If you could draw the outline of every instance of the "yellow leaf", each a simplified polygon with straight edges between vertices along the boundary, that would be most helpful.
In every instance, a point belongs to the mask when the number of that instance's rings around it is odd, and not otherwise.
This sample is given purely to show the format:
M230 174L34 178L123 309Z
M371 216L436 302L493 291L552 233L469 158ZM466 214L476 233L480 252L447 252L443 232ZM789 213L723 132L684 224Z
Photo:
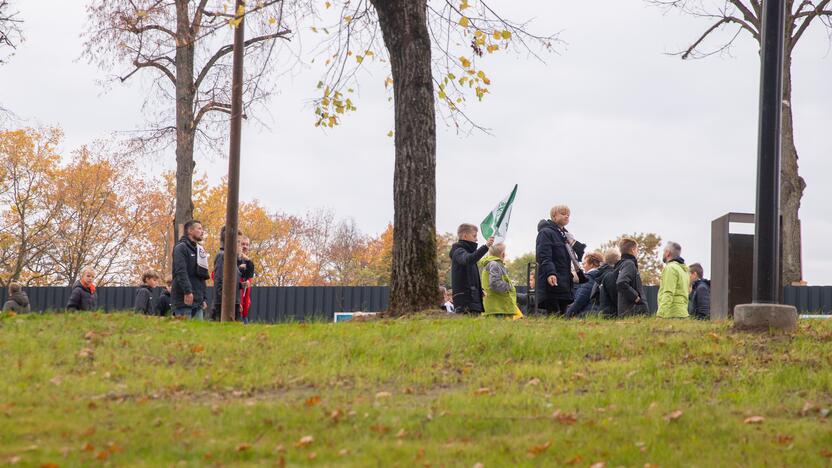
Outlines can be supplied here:
M148 14L146 10L138 10L136 15L137 15L138 18L144 18L148 16Z
M315 33L319 32L318 31L318 29L317 28L313 26L312 28L311 26L311 30Z
M388 132L387 135L388 137L392 137L394 136L394 132L392 130Z
M461 58L460 56L460 62L463 67L466 68L470 67L471 63L466 57L462 56Z
M359 64L363 62L364 57L360 55L355 56L357 63L359 63Z
M461 11L469 7L470 7L468 0L462 0L459 7L460 11Z
M269 17L268 22L269 25L273 25L278 21L273 17Z
M501 34L502 39L508 40L511 36L511 32L507 30L503 30Z
M467 17L463 16L462 16L459 21L459 25L467 28L469 25L469 20Z
M333 5L328 1L326 2L325 3L325 8L327 8L327 9L331 7Z
M351 22L352 18L352 16L345 16L344 19L344 21L348 23Z

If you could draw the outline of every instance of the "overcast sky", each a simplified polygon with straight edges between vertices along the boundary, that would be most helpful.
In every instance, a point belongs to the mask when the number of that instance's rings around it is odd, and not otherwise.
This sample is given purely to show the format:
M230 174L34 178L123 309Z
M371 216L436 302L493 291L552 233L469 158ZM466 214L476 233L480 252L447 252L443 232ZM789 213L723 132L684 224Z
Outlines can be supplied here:
M535 31L556 32L566 43L542 63L522 55L494 54L484 64L492 81L491 94L482 102L469 105L470 115L494 134L461 135L439 123L437 158L437 228L453 232L461 221L479 223L516 182L520 184L508 237L509 257L533 250L537 223L554 203L568 203L572 208L571 231L592 248L625 232L653 232L682 244L688 262L701 262L710 273L710 221L728 212L754 211L759 66L756 43L743 35L730 54L688 62L665 54L683 48L709 25L698 19L673 13L666 15L638 0L608 0L592 2L556 1L498 2L504 14L517 19L533 18ZM338 128L324 132L315 128L310 103L321 70L315 65L281 77L276 94L260 115L269 126L244 123L241 198L258 199L270 209L300 215L313 208L332 208L338 217L352 217L368 233L380 233L392 218L393 140L386 135L393 127L392 106L383 90L384 70L362 76L358 110ZM23 125L59 125L65 130L65 152L117 131L140 128L145 119L141 109L147 82L101 88L101 71L79 58L85 22L83 0L12 2L22 13L27 40L8 64L0 68L0 102L25 119ZM832 55L824 28L816 24L802 39L794 58L793 75L795 132L801 171L808 185L803 200L804 277L812 284L832 284L832 210L829 203L832 198ZM225 158L197 156L197 172L216 182L228 171ZM172 152L142 163L154 175L174 167Z

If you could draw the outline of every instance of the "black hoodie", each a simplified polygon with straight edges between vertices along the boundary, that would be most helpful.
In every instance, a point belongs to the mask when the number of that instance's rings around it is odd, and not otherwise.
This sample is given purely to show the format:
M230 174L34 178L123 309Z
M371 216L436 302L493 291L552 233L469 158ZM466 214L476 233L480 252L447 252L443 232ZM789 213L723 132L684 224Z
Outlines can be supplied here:
M31 311L29 299L26 293L21 290L12 294L3 306L3 312L27 313Z
M710 280L704 279L698 279L692 284L691 291L689 298L688 311L690 315L694 318L702 320L710 320Z
M489 252L487 245L483 245L478 248L475 242L460 240L452 245L449 254L452 261L451 278L454 308L459 312L483 312L481 277L476 263Z

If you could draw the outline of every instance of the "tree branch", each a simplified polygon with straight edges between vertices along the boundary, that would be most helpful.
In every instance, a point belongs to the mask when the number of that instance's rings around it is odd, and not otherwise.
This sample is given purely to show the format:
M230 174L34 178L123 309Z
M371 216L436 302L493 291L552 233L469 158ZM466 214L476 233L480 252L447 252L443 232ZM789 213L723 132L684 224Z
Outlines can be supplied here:
M149 67L159 69L175 86L176 80L175 75L166 67L157 61L161 59L155 59L142 62L137 59L132 63L136 68L124 77L119 77L120 82L124 82L128 79L140 69Z
M792 45L796 44L814 19L820 16L832 16L832 10L828 10L824 9L830 4L830 0L822 0L817 5L814 10L799 12L795 15L795 19L797 18L804 17L803 21L791 39L791 43Z
M218 49L203 67L196 78L194 87L198 90L202 82L212 67L224 56L233 51L233 44L228 44ZM288 40L286 36L292 33L287 29L278 32L253 38L245 41L243 45L244 49L254 44L272 39L281 38Z

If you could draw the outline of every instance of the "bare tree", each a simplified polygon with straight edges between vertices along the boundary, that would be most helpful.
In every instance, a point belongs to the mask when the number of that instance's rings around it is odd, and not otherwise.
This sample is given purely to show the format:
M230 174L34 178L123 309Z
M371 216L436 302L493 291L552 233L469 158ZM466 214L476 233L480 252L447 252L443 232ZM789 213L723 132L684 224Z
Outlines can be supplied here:
M8 0L0 0L0 64L5 63L3 48L7 48L15 50L17 46L23 39L21 25L22 21L19 17L18 11L12 11Z
M220 148L225 136L230 108L231 72L230 54L233 48L231 41L231 26L239 24L237 13L246 15L245 27L249 30L245 43L246 69L244 84L245 111L249 112L254 104L264 102L272 88L270 79L276 39L290 40L291 32L287 25L287 19L301 15L300 10L294 3L281 0L259 0L246 11L236 12L219 0L91 0L88 9L90 24L85 43L85 56L105 69L119 69L116 81L125 82L140 73L151 79L151 90L144 107L151 110L149 129L140 133L133 141L140 152L163 148L175 141L176 151L176 194L175 223L178 227L193 216L192 187L195 144L202 142L206 148L224 153Z
M781 138L781 210L783 235L781 241L783 261L781 283L787 285L802 279L802 248L799 209L806 183L798 171L798 156L795 144L793 125L791 65L795 48L809 27L815 23L822 23L832 36L832 0L785 0L787 11L784 43L783 100ZM691 15L711 21L711 26L685 50L678 53L682 59L707 57L714 54L729 51L736 39L744 33L751 36L759 45L761 37L760 30L762 10L761 0L727 0L723 2L713 3L700 0L648 0L648 2L666 9L678 9ZM720 45L709 49L705 46L711 39ZM720 37L719 32L728 32L728 37Z
M358 72L364 64L374 60L389 61L391 74L384 82L385 86L392 85L395 113L394 220L390 313L396 315L434 308L437 302L439 280L436 261L436 176L436 111L454 126L484 130L465 114L465 104L470 95L481 101L490 91L491 80L481 65L489 54L513 47L535 55L534 49L549 50L557 39L554 35L539 36L528 32L526 23L516 23L505 19L492 9L488 2L479 0L359 0L343 4L336 24L319 29L326 33L333 31L324 42L326 73L319 85L324 94L316 102L317 125L331 127L337 125L341 116L356 109L350 94Z

